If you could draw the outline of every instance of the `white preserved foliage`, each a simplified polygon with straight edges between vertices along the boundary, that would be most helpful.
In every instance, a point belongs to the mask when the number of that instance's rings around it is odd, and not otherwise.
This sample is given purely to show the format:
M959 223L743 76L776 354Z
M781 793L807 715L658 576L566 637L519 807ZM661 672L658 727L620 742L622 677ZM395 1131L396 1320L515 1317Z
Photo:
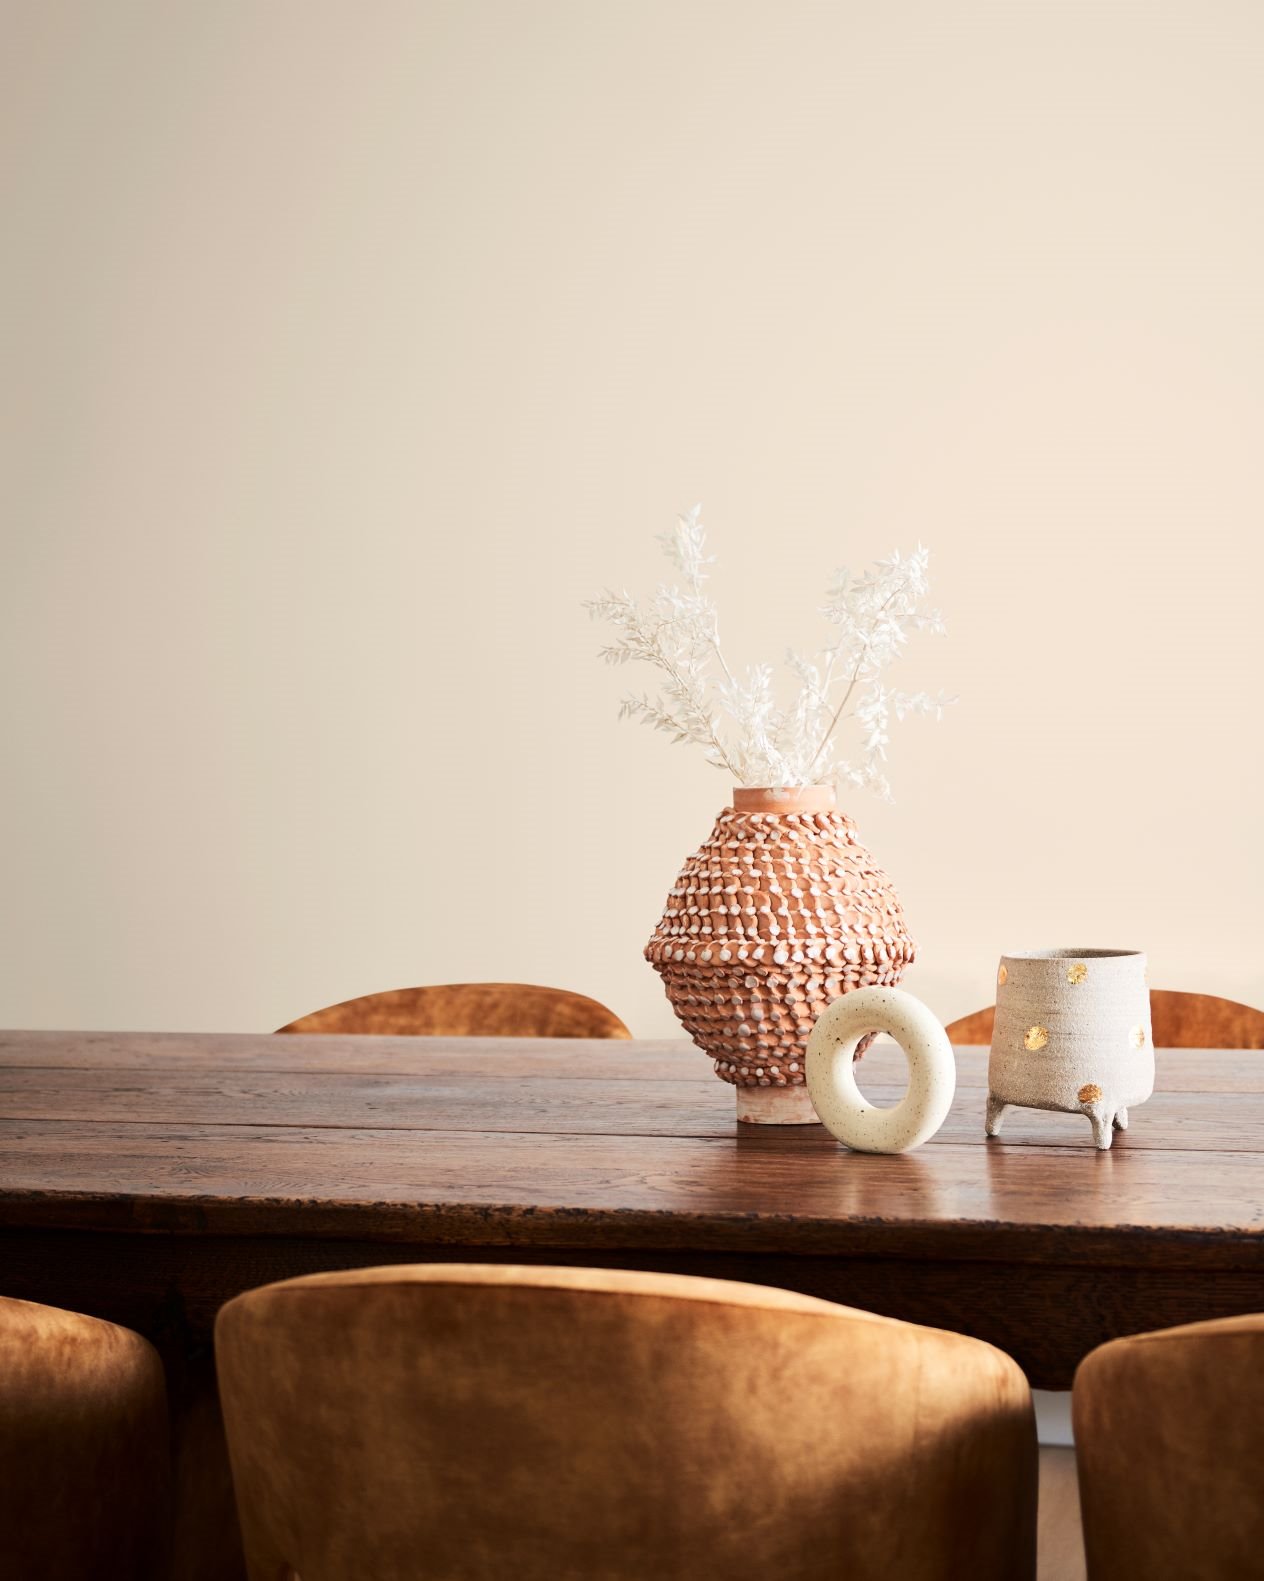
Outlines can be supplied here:
M730 773L739 785L777 787L827 783L871 790L890 801L885 761L890 723L915 714L939 718L952 697L887 689L882 678L915 630L943 634L940 613L926 607L929 552L920 546L907 557L896 551L856 577L843 568L836 572L821 612L832 627L829 643L811 656L792 651L785 658L795 689L788 707L778 702L772 665L759 664L735 676L721 650L716 607L702 590L714 557L708 554L698 505L658 540L682 577L683 585L660 585L647 602L612 591L586 605L592 617L609 622L616 634L600 655L614 666L640 660L662 672L658 695L630 693L622 700L619 717L636 718L678 741L700 744L708 761ZM849 721L855 745L849 758L840 758L840 726Z

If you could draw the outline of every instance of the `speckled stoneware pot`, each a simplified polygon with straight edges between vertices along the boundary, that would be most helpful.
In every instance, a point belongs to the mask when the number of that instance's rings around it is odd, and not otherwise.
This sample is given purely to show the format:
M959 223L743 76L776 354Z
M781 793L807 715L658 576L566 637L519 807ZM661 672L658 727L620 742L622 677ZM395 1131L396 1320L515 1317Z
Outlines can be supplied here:
M817 1018L835 999L865 985L895 985L915 953L893 885L858 838L853 821L836 809L833 787L810 786L779 789L740 788L705 842L685 863L644 954L660 975L675 1012L696 1044L712 1058L716 1076L735 1087L738 1121L767 1124L815 1123L817 1117L805 1086L805 1048Z
M1086 948L1045 950L1003 956L998 970L995 1021L990 1056L986 1130L989 1137L999 1135L1007 1107L1016 1106L1083 1114L1091 1121L1096 1148L1110 1149L1114 1131L1128 1128L1128 1109L1145 1101L1153 1092L1155 1073L1146 958L1143 952Z

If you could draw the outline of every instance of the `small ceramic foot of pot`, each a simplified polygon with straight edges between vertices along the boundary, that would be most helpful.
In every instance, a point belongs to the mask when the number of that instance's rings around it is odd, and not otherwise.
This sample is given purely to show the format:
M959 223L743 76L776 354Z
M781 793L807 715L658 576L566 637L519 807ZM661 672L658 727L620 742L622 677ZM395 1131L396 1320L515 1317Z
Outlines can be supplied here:
M1005 1115L1009 1105L989 1094L987 1101L985 1129L987 1136L994 1137L999 1135L1003 1124Z
M742 1123L772 1125L815 1124L819 1121L805 1085L781 1087L736 1087L736 1119Z
M1111 1148L1114 1134L1112 1110L1104 1109L1100 1104L1084 1105L1083 1111L1091 1121L1095 1147L1099 1150L1107 1150Z
M1128 1129L1128 1113L1126 1107L1118 1109L1114 1117L1113 1125L1116 1130L1124 1131Z

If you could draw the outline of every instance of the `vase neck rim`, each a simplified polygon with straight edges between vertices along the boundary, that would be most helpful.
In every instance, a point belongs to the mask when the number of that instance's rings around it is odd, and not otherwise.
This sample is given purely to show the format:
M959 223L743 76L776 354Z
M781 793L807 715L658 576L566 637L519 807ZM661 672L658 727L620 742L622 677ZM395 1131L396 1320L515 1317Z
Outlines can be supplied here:
M764 813L776 815L831 812L837 810L834 786L826 784L781 787L739 787L734 789L732 805L735 811L742 813Z

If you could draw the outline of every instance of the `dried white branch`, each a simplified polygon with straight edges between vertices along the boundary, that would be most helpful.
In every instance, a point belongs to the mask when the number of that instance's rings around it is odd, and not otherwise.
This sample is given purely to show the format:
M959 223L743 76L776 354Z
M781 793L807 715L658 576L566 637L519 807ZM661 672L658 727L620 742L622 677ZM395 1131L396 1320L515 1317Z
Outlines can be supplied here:
M644 604L625 592L608 592L585 605L592 616L611 625L615 639L598 651L606 663L645 662L664 676L660 697L630 694L620 703L620 717L634 717L678 741L700 744L708 761L732 774L742 785L785 786L833 781L891 796L883 768L891 723L914 715L939 718L953 699L947 695L885 690L881 676L902 652L911 631L943 634L942 616L923 605L928 592L929 552L920 545L910 556L893 553L856 578L843 568L834 574L822 613L835 630L832 642L815 656L788 653L785 666L798 684L790 707L778 705L771 665L754 665L740 680L728 665L720 643L718 611L703 589L715 557L707 553L699 505L658 538L685 585L660 585ZM837 757L836 730L846 719L854 719L860 731L860 754L856 764Z

